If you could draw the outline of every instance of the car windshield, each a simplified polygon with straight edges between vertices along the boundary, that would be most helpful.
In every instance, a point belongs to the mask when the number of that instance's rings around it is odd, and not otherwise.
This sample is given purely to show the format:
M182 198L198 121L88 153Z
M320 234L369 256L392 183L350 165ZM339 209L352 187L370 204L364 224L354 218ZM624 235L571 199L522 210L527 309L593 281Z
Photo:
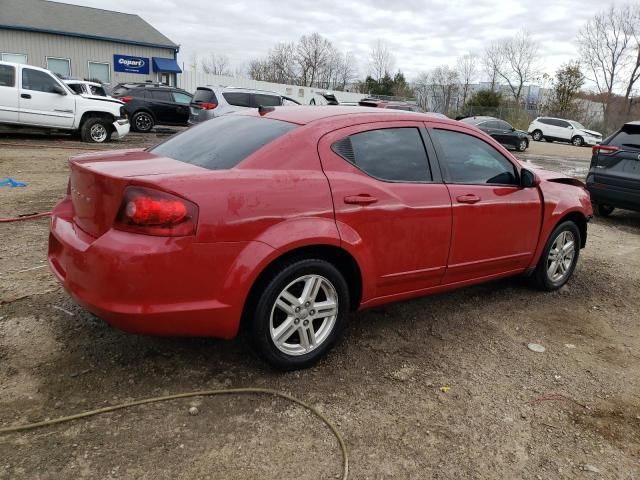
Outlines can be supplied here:
M574 121L570 121L571 125L575 127L573 128L580 129L584 130L586 128L583 125L578 122Z

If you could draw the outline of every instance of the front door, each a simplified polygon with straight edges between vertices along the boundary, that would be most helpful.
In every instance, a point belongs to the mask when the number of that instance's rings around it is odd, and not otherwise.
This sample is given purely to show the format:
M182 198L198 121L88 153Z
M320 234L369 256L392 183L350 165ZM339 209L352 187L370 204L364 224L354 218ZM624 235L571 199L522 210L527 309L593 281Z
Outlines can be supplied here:
M529 264L536 249L542 216L542 200L537 188L523 188L519 186L519 174L516 165L497 149L472 131L449 127L430 129L444 178L452 198L452 242L444 283L454 283L521 271Z
M432 173L424 140L424 126L418 122L394 121L348 127L329 133L320 140L319 149L323 170L328 178L334 201L335 217L341 235L360 243L374 267L375 285L367 300L409 292L439 285L445 270L451 234L451 202L446 186L442 183L438 172Z
M19 117L20 123L37 126L71 129L74 125L75 113L75 96L48 72L24 67L22 70L20 96L19 100L20 110ZM62 89L63 93L55 92L56 87Z

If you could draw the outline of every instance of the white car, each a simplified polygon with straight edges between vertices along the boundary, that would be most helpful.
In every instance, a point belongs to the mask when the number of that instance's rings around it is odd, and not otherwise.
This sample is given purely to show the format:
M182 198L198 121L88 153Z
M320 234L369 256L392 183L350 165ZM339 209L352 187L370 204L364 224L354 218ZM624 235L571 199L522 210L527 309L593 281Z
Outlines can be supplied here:
M61 80L48 70L28 65L5 62L0 62L0 125L11 130L20 129L54 131L78 132L84 142L102 143L113 137L120 138L128 134L130 125L122 102L102 97L77 95Z
M97 97L105 97L112 98L107 93L107 92L102 84L95 82L83 80L65 79L64 82L67 85L76 93L84 96Z
M602 134L596 131L588 130L577 121L548 117L538 117L529 125L528 132L534 141L540 141L544 139L547 141L556 141L569 142L576 146L590 145L591 146L598 144L602 141Z

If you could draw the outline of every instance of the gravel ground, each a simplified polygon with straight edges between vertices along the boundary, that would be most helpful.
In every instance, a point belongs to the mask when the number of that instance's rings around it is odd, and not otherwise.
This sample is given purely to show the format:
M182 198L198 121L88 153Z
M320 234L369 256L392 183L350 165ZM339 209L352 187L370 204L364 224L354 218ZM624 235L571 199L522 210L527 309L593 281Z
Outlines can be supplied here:
M558 293L533 291L517 278L393 305L353 315L344 336L329 356L313 369L281 375L266 369L240 341L138 337L115 331L74 304L46 268L47 219L0 225L0 426L51 418L134 399L200 389L255 386L279 389L315 405L335 422L349 447L353 479L640 479L640 214L617 211L608 220L597 219L590 225L587 249L582 251L574 279ZM141 407L26 433L0 436L0 479L301 479L338 478L341 454L331 434L310 414L283 401L264 397L222 397L178 401ZM29 148L0 146L0 178L9 175L29 183L28 188L0 188L0 217L49 210L66 191L67 158L88 146L65 138L0 137L0 142L28 144ZM522 158L534 164L571 172L588 162L590 149L558 144L534 143ZM133 135L100 149L146 145L159 141L163 135ZM534 353L525 346L532 341L547 347L545 353ZM188 415L191 406L197 406L199 415Z

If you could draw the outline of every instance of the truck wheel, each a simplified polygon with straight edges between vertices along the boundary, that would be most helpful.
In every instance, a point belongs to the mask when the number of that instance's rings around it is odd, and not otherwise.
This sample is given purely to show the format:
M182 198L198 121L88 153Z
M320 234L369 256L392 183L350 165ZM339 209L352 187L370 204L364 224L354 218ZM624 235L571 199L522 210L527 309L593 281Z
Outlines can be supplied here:
M81 140L85 142L94 143L103 143L109 140L112 132L110 123L102 118L94 117L90 117L82 124L80 131Z
M133 115L132 122L132 127L134 131L145 133L149 132L154 126L154 120L152 116L147 112L138 112Z

